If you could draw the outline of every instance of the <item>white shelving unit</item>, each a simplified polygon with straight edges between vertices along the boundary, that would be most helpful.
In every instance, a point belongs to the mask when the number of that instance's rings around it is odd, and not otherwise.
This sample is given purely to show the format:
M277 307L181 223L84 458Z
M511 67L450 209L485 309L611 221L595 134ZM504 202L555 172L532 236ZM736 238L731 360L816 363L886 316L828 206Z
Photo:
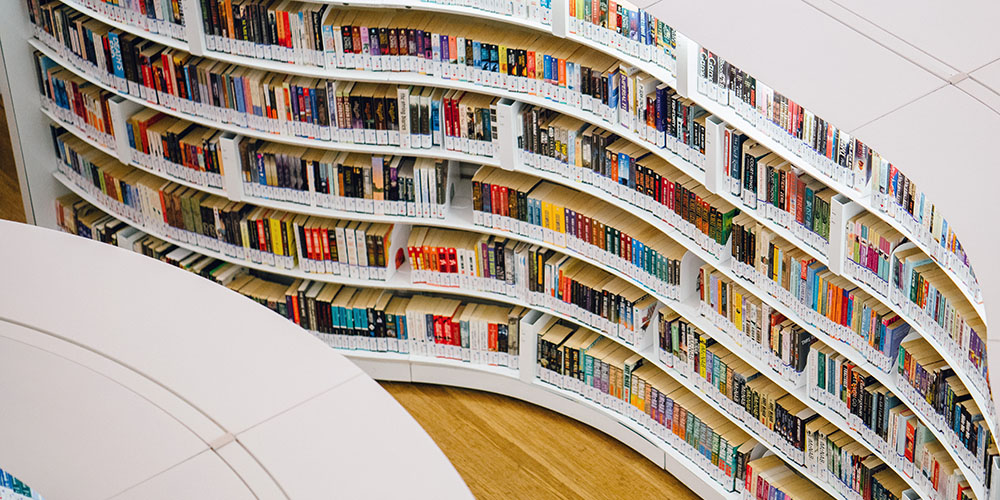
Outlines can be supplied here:
M988 498L984 480L967 464L955 436L938 428L935 415L926 415L896 382L894 363L834 329L832 333L813 312L783 297L783 290L764 280L749 280L733 266L727 246L715 248L680 223L650 209L635 193L578 180L558 169L530 165L530 159L516 148L516 131L511 122L522 104L541 107L599 126L656 154L765 226L892 308L929 342L956 371L987 416L987 425L995 437L997 428L994 405L987 389L966 373L964 363L906 311L843 269L844 232L832 228L828 250L816 249L804 234L783 226L757 210L748 210L721 182L720 119L738 129L842 194L847 211L869 210L898 230L929 255L937 257L929 242L911 227L879 211L869 194L830 176L803 148L789 140L777 139L764 122L755 122L701 92L695 74L698 45L679 34L675 59L653 61L610 44L608 35L568 20L567 3L556 0L547 21L496 13L467 6L420 2L349 0L330 4L372 8L408 8L476 17L561 36L642 69L709 111L716 119L706 124L708 143L704 159L690 158L646 142L639 134L573 104L503 88L409 72L375 72L291 64L206 50L197 1L185 1L188 42L148 32L118 21L97 9L94 1L62 0L65 4L111 26L193 54L266 71L337 80L399 83L462 90L501 98L500 143L496 157L479 156L439 148L421 149L327 141L272 133L222 122L193 107L169 107L120 91L76 64L72 57L34 37L24 9L0 21L0 39L5 47L19 47L4 53L10 87L8 95L37 95L33 72L11 73L11 67L30 67L30 49L38 50L69 70L118 96L114 105L129 109L145 107L240 136L314 148L432 158L499 167L559 183L613 204L657 228L687 248L684 269L695 270L705 262L856 364L905 401L950 453L980 500ZM45 128L51 120L100 150L137 168L192 188L270 208L334 218L451 228L513 238L564 253L627 280L658 299L731 351L745 355L745 361L893 466L896 455L857 425L811 398L806 389L777 371L763 355L752 351L739 337L704 314L695 297L671 296L648 286L614 265L613 261L501 229L474 224L469 196L454 198L444 218L415 218L356 213L250 196L243 191L239 170L229 163L222 188L212 188L153 169L133 160L120 136L115 148L108 148L53 112L43 110L31 99L10 100L22 157L18 163L28 183L31 214L36 224L56 227L51 201L67 189L122 220L160 238L190 250L258 270L294 277L368 287L375 286L415 292L448 293L522 306L594 329L571 315L502 294L414 283L406 265L381 281L312 273L255 263L182 241L157 229L140 225L56 169ZM344 352L377 379L435 383L486 390L526 400L576 418L619 439L668 470L704 497L731 498L714 480L701 477L700 466L636 420L539 379L533 355L522 352L519 370L408 355L348 351ZM788 453L746 422L706 387L695 386L694 393L793 465ZM690 382L692 378L662 363L647 336L633 345L602 331L679 380ZM985 321L985 306L975 301L952 268L941 266ZM849 498L799 466L808 478L836 498ZM931 498L925 484L900 472L900 476L922 497ZM115 129L120 131L127 115L113 112ZM520 343L533 351L536 339L525 336ZM466 182L457 191L469 192ZM688 270L687 283L695 279Z

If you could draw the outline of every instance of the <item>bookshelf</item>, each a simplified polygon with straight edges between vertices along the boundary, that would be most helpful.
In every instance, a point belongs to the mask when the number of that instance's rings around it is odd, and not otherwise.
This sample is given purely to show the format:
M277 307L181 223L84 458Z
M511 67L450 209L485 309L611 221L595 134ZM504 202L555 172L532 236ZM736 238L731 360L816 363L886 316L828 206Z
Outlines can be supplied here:
M284 62L207 49L223 42L206 38L201 23L187 23L184 37L162 36L110 15L103 4L65 0L61 3L121 31L216 61L250 69L317 79L384 84L402 84L467 92L494 98L494 154L469 154L443 145L419 148L320 138L321 133L294 133L167 94L138 93L97 70L38 29L28 45L76 75L113 94L108 106L116 131L138 110L150 109L225 133L218 139L223 170L221 187L209 186L183 169L171 173L132 154L123 133L116 136L114 147L76 123L60 109L44 108L41 114L99 150L135 168L192 189L261 207L317 217L394 224L394 243L398 245L417 226L448 228L526 243L570 257L625 282L676 311L730 351L745 355L752 367L827 420L849 430L848 435L896 469L894 458L851 422L813 398L803 386L802 376L699 301L694 287L698 268L706 264L757 301L795 323L823 346L837 352L903 400L957 464L977 498L986 498L985 475L932 408L923 408L916 394L897 382L895 356L885 356L863 336L819 313L780 284L733 258L731 242L720 243L663 201L635 187L628 173L619 178L524 150L523 115L536 107L619 137L614 146L631 150L640 163L654 158L723 213L735 208L778 241L822 265L905 320L956 375L984 416L985 425L992 435L998 426L985 379L957 344L910 305L889 295L887 287L871 281L845 258L846 234L841 225L858 214L870 213L899 232L938 263L952 300L969 302L963 313L985 322L984 309L971 288L917 227L886 214L870 195L872 187L811 156L805 147L749 109L723 104L716 89L698 74L699 45L670 30L671 43L663 47L644 45L570 15L577 6L557 1L546 18L545 7L515 5L505 14L503 6L477 7L421 2L414 9L508 24L553 40L564 39L641 70L642 74L676 89L679 96L708 113L704 118L703 154L676 141L655 142L656 127L614 116L577 105L578 94L546 88L532 94L519 79L463 78L444 64L424 72L395 72ZM492 167L537 178L605 202L653 228L683 247L681 282L676 289L662 286L621 259L568 238L554 240L541 227L493 216L491 223L477 223L471 206L469 181L459 179L439 217L414 217L329 208L314 201L300 203L261 196L241 178L239 143L253 139L314 149L447 160L455 173L460 165ZM190 241L173 227L144 224L64 170L42 175L30 170L33 185L57 192L68 189L123 221L182 248L260 271L296 278L355 286L453 294L523 306L607 335L657 364L645 333L634 342L578 317L564 304L472 287L448 287L433 283L406 264L382 280L306 272L301 251L285 268L251 260ZM813 183L829 188L828 235L812 231L782 208L754 200L755 209L729 189L725 138L728 130L738 130ZM747 431L788 462L789 454L701 389L696 396ZM398 358L355 353L388 378L404 377ZM397 3L337 2L337 8L404 9ZM934 497L927 484L904 474L905 482L923 497ZM807 473L809 479L835 497L851 497ZM186 20L200 19L199 5L185 3ZM456 362L429 357L420 361L422 368L441 361L456 369ZM20 103L15 115L39 112ZM40 152L39 166L54 164ZM229 51L250 53L247 43ZM35 220L45 225L43 207ZM31 81L18 83L35 92ZM667 371L676 381L684 374Z

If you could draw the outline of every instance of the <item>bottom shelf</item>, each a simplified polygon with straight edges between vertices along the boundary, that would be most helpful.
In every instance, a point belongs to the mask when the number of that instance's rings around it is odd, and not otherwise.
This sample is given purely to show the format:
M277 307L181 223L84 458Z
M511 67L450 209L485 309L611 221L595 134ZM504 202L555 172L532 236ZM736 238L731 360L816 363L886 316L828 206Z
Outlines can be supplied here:
M385 353L357 350L337 349L375 379L384 381L426 383L484 391L503 395L531 403L567 416L601 431L635 450L671 474L702 498L715 499L737 499L737 493L727 491L696 463L639 423L595 402L532 377L521 377L519 370L488 365L479 365L455 360L391 353Z

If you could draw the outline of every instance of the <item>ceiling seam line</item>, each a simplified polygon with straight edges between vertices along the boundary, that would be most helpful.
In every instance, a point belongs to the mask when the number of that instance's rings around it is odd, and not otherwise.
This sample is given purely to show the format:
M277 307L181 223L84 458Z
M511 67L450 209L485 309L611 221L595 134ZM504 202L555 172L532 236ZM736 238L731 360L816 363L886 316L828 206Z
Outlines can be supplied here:
M905 55L863 32L859 29L827 12L815 5L805 0L799 0L805 4L847 28L906 61L923 70L935 78L945 81L947 80L940 76L935 72ZM912 47L916 50L925 54L958 73L961 71L929 54L927 54L918 48ZM911 45L904 40L899 40L907 45ZM889 32L885 32L891 36L899 38ZM849 9L845 9L853 14ZM834 2L837 6L841 5Z

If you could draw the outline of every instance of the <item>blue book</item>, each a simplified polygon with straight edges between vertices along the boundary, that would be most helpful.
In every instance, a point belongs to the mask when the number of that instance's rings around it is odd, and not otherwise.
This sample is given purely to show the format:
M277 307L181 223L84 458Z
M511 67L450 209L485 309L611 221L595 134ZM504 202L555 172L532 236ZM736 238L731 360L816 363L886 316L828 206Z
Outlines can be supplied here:
M109 47L111 55L113 70L116 77L124 79L125 77L120 42L118 34L113 31L109 31L108 34Z
M474 67L482 69L483 65L482 66L481 47L481 43L477 41L472 41L473 49L473 65Z

